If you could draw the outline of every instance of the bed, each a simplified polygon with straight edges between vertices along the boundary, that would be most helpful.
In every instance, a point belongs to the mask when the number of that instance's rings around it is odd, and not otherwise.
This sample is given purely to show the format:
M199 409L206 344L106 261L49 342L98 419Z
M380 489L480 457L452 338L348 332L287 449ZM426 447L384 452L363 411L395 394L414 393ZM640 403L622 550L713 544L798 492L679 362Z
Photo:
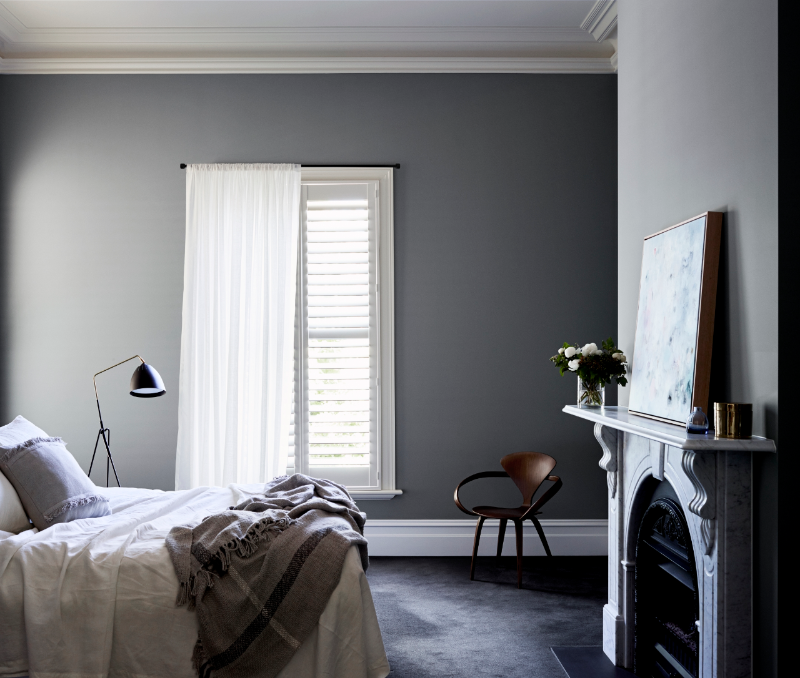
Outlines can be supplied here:
M97 488L109 499L112 515L57 524L40 532L34 529L15 534L0 532L0 676L93 678L112 677L194 678L191 656L198 632L197 615L185 607L175 607L178 581L164 541L173 525L199 523L203 518L260 494L264 486L260 484L170 492L125 488ZM316 627L279 674L279 678L385 678L389 668L370 591L356 547L349 548L340 579Z

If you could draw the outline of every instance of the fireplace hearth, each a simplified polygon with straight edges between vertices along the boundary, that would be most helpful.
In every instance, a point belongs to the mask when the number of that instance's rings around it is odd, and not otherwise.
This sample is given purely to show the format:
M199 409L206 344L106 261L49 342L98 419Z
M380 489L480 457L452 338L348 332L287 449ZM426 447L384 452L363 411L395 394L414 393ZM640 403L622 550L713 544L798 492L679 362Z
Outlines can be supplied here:
M681 427L633 415L621 407L584 409L566 405L564 412L595 423L594 434L603 452L599 465L606 473L608 492L608 601L603 610L603 651L615 664L648 678L749 678L752 674L751 648L752 628L751 554L752 543L751 496L753 453L775 453L775 442L755 436L747 440L717 439L713 435L689 434Z
M653 500L643 515L637 538L634 604L634 673L647 678L698 678L698 631L699 613L695 559L687 524L679 503L669 495ZM660 488L665 495L670 488Z

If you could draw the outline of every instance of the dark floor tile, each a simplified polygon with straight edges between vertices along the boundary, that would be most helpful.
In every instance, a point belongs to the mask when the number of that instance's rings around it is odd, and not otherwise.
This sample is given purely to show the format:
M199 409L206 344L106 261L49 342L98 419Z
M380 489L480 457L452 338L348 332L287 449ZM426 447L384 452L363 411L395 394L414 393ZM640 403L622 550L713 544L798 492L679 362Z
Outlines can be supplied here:
M631 678L635 675L622 668L615 666L605 654L601 646L591 646L589 647L553 647L552 651L567 674L571 678Z

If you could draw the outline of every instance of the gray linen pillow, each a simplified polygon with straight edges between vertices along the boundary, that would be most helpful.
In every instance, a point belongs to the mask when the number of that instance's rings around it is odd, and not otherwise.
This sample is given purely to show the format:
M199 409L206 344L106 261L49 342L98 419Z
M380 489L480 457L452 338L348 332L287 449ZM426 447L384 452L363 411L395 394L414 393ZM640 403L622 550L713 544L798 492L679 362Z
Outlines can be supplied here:
M0 530L7 532L18 533L32 527L16 490L0 470ZM3 452L1 448L10 448L36 437L49 437L47 433L20 415L10 423L0 427L0 456Z
M85 474L60 438L37 437L11 448L0 449L0 470L14 486L27 513L36 527L42 530L56 523L63 523L82 518L100 517L111 514L108 500L97 492L96 486Z

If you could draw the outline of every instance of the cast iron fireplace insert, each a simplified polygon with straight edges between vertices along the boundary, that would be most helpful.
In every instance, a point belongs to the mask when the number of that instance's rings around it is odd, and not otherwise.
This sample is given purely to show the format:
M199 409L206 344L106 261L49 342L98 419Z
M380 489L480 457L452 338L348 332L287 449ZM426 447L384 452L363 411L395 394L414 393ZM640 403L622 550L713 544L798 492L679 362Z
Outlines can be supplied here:
M642 517L636 547L634 673L644 678L697 678L698 674L699 619L698 590L694 555L686 520L672 488L667 481L662 483L655 495L668 495L654 498Z

